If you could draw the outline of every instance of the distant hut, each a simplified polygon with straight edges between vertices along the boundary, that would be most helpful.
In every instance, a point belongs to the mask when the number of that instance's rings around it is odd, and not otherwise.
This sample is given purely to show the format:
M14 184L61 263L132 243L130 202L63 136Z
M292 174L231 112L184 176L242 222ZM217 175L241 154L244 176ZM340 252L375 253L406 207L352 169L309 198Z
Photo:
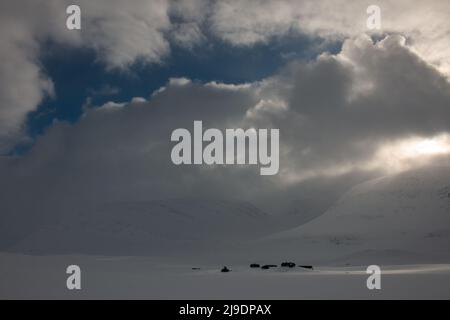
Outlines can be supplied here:
M292 268L296 266L296 264L292 262L283 262L281 265L281 267L285 267Z
M276 265L272 265L268 264L270 265L264 265L260 268L263 269L268 269L273 268L278 266Z
M313 270L313 266L309 265L299 265L299 267L306 269L308 269Z

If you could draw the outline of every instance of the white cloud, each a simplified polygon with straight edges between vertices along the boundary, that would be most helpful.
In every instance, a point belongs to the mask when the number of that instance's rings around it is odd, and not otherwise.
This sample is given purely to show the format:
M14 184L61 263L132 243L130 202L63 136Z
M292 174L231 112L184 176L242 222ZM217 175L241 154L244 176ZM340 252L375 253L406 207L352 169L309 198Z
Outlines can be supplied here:
M195 46L200 44L206 40L206 38L202 32L198 24L194 22L190 22L188 23L180 23L173 26L171 33L171 39L173 43L179 46L191 49Z
M23 124L26 114L34 109L42 100L47 95L53 95L53 82L44 75L35 61L35 55L37 51L37 44L31 36L18 30L13 26L0 22L0 38L2 39L0 49L0 59L2 62L0 65L0 152L9 149L12 145L12 143L22 136Z
M160 62L162 58L169 53L169 43L165 38L164 34L170 27L170 21L168 15L169 3L165 0L155 0L149 1L137 0L130 3L116 0L110 1L84 1L79 4L83 11L84 25L81 35L83 43L96 49L99 53L101 58L111 67L126 68L138 59L151 63Z
M222 38L236 45L252 45L258 42L268 42L272 37L281 36L289 32L296 32L332 40L352 37L365 33L372 33L366 26L367 15L366 8L375 2L366 0L353 1L337 0L226 0L217 2L212 12L211 20L214 32ZM401 33L408 37L415 49L424 59L446 74L450 76L450 21L449 17L450 7L450 2L438 0L424 1L394 0L380 0L376 3L381 9L382 17L381 32L396 33Z

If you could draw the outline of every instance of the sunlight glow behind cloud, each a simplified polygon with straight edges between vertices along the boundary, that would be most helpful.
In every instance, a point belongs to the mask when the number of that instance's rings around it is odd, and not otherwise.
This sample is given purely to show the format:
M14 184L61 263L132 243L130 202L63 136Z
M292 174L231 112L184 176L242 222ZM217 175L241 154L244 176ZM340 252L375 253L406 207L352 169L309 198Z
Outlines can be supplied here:
M423 165L429 162L435 157L450 154L450 136L447 134L442 134L437 136L429 138L418 137L414 137L403 140L397 141L393 143L384 145L377 153L374 161L371 166L376 167L380 167L389 172L397 172L407 170L417 166Z

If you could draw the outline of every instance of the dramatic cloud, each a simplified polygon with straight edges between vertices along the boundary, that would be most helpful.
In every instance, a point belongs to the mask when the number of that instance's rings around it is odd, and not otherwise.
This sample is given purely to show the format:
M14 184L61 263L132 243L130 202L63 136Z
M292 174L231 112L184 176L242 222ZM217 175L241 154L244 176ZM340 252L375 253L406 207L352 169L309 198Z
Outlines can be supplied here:
M43 44L50 41L69 46L94 48L106 69L128 69L137 61L148 63L159 63L170 54L170 46L175 45L190 49L206 42L209 36L227 41L232 45L247 46L262 42L269 42L272 38L294 33L330 40L343 40L365 33L373 33L366 29L367 8L372 2L366 1L349 2L341 0L226 0L222 1L184 0L175 1L161 0L124 2L103 0L95 1L82 0L77 2L82 8L82 31L70 31L65 28L66 8L70 1L41 1L22 0L0 4L0 38L2 43L0 58L5 61L0 68L0 150L5 153L22 136L24 120L28 112L34 110L45 97L53 94L52 83L39 64L39 56ZM425 62L430 64L446 75L450 75L450 20L448 16L450 5L447 1L405 1L382 0L376 3L382 8L382 29L378 33L399 33L405 36L408 44Z
M275 127L283 128L284 141L287 145L284 150L290 150L284 168L294 167L286 172L288 179L302 179L324 173L335 175L358 169L375 169L373 159L378 149L387 144L417 136L433 137L449 130L450 111L448 107L450 99L450 87L447 79L407 47L402 36L391 36L374 44L370 38L364 37L345 41L342 52L335 56L324 54L312 63L291 63L280 75L265 81L265 91L276 96L271 99L280 101L275 109L284 109L278 106L283 106L287 111L277 113L278 117L269 117ZM252 111L252 117L258 119L258 113L262 114L260 122L262 126L270 114L270 108L259 107L260 111ZM385 169L382 162L377 162L381 170Z
M310 62L291 62L276 75L258 82L245 84L201 83L182 78L173 79L147 99L136 98L129 102L111 102L99 107L89 109L76 124L56 123L37 142L29 154L15 158L4 158L0 166L2 190L0 210L5 221L22 221L29 211L40 213L32 219L53 219L79 211L88 212L92 206L113 201L133 201L176 198L235 199L249 201L270 212L300 212L304 215L317 215L353 183L394 170L402 170L433 161L448 161L450 124L450 86L446 78L410 49L402 36L391 36L375 43L367 36L346 41L338 55L324 54ZM280 175L260 176L258 166L175 166L169 158L173 144L170 140L171 132L178 128L192 128L194 120L202 120L205 128L280 128Z

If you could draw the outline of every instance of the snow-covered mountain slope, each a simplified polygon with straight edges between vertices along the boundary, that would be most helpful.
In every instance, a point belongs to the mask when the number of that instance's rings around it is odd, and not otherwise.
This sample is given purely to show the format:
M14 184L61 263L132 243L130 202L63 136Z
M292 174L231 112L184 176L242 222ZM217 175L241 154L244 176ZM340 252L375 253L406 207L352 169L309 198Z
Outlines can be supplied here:
M321 216L303 225L287 231L280 217L273 217L245 202L221 200L180 199L140 202L112 202L83 209L69 208L46 224L8 248L12 251L46 253L78 253L124 255L158 254L198 252L224 256L226 261L260 261L275 262L291 260L304 264L317 263L334 263L339 264L352 263L427 263L450 262L450 167L432 167L375 179L355 186Z
M446 259L450 262L450 167L429 167L380 178L357 185L348 192L333 206L321 216L297 228L277 234L264 241L268 246L276 245L285 247L287 252L297 252L302 256L327 257L338 260L339 255L347 256L349 261L354 257L358 257L357 261L375 259L387 260L396 259L403 255L405 263L414 262L414 256L423 263L428 259L441 261Z
M92 208L67 210L61 217L55 217L52 222L40 228L35 232L10 248L15 251L46 253L67 253L74 252L83 253L116 254L130 255L135 254L156 254L171 251L201 250L217 246L232 244L266 234L274 227L272 218L268 215L250 204L245 202L217 200L181 199L140 202L115 202L99 205Z

